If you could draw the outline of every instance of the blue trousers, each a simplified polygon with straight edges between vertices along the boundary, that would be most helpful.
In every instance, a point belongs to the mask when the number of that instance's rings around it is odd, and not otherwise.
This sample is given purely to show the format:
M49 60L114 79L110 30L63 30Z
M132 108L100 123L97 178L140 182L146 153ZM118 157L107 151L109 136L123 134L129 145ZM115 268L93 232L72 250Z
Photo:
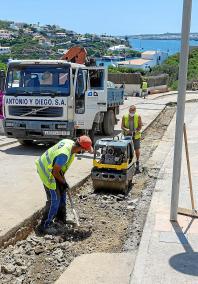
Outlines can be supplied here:
M55 217L56 219L56 221L62 221L64 224L66 221L66 190L62 188L62 187L57 181L56 186L56 190L52 190L48 188L44 185L45 190L47 198L46 204L41 222L41 226L44 228L47 228L52 222Z

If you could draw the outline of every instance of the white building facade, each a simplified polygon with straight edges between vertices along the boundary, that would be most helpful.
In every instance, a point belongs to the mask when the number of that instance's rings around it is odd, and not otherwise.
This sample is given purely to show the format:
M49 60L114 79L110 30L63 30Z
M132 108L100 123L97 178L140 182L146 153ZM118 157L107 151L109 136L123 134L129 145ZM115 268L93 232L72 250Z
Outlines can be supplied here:
M6 54L10 54L11 52L11 51L10 47L4 47L0 46L0 55Z
M157 65L161 65L168 57L168 53L161 51L146 51L141 54L141 58L137 59L130 60L119 62L118 61L118 66L123 67L131 68L135 69L139 69L148 70L153 67Z
M0 30L0 39L8 39L12 38L12 33L11 33L7 30L2 30L4 29Z

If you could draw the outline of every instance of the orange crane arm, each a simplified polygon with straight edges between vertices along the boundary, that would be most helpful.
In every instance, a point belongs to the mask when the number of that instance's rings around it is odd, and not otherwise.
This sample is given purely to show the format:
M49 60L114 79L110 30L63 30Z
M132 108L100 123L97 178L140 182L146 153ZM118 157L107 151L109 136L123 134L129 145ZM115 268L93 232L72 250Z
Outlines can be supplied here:
M63 60L65 60L69 62L81 64L85 64L87 60L87 52L85 48L77 47L73 47L69 49L61 58Z

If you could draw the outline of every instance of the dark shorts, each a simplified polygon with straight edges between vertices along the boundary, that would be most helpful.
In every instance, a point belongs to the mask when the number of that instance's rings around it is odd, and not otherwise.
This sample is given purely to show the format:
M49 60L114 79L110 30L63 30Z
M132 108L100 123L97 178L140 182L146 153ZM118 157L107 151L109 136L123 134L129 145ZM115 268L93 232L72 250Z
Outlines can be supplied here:
M134 150L136 150L140 149L140 139L133 139Z

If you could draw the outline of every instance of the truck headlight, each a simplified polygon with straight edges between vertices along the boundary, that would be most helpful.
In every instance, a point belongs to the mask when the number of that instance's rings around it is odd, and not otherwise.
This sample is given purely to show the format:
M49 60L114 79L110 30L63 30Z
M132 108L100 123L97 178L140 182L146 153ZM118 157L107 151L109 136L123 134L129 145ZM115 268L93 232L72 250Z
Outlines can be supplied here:
M5 125L7 127L13 127L14 125L14 123L12 122L6 122Z

